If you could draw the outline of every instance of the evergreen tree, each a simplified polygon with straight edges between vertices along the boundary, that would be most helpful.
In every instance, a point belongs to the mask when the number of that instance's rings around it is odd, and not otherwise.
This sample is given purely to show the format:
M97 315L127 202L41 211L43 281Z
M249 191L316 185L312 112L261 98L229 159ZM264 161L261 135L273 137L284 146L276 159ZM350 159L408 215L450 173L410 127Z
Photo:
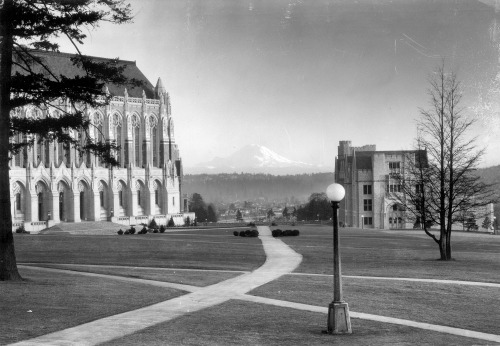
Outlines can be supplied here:
M209 222L217 222L217 214L215 210L215 208L213 204L209 204L207 208L207 218Z
M106 162L113 165L117 164L113 154L117 147L109 143L95 141L89 136L84 136L85 140L81 141L72 136L72 132L85 134L89 130L90 122L83 117L88 107L95 108L108 104L113 96L106 93L104 86L109 83L122 84L128 82L122 73L125 67L120 67L117 60L106 62L96 61L81 54L79 47L86 37L86 33L89 28L98 26L99 22L125 23L131 20L131 8L121 0L83 0L73 1L47 0L43 1L27 0L3 0L0 4L0 185L0 194L5 197L0 202L0 280L17 280L21 279L17 269L12 231L12 222L10 203L9 168L10 154L15 154L27 146L33 145L35 138L71 145L82 153L91 152L99 156ZM76 53L71 60L77 70L82 72L72 77L60 75L54 72L36 52L36 50L58 51L59 46L55 39L64 35L75 47ZM37 119L29 119L10 116L20 107L30 105L37 107L58 107L61 115L57 118L48 117ZM14 135L25 139L13 144L9 141Z
M236 213L236 220L239 221L243 221L243 219L241 211L238 209Z
M487 230L490 230L492 223L489 217L487 216L486 216L483 221L482 226L484 228Z
M282 212L282 216L286 219L290 218L289 217L288 207L287 209L286 205Z
M193 193L190 200L189 207L189 211L195 213L196 217L200 222L206 222L204 221L208 219L207 207L202 197L199 193Z

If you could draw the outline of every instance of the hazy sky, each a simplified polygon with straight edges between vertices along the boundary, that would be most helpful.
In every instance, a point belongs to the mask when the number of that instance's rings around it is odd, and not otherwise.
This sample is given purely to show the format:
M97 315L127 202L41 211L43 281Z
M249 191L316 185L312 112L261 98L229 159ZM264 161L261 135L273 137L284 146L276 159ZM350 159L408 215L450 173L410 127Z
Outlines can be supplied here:
M428 107L427 80L432 70L439 65L443 56L447 65L454 67L465 86L464 106L477 108L480 95L487 103L493 86L492 82L499 71L500 14L486 1L419 1L251 0L131 0L135 15L134 23L120 26L103 25L89 33L89 39L83 48L84 54L138 61L137 65L153 83L160 77L171 96L176 137L186 167L220 156L224 156L249 143L261 144L293 160L333 166L339 140L352 140L353 145L376 144L379 150L394 150L411 148L420 107ZM500 122L497 104L489 102L490 115L481 115L477 133L488 150L483 165L500 164ZM494 102L500 102L500 93Z

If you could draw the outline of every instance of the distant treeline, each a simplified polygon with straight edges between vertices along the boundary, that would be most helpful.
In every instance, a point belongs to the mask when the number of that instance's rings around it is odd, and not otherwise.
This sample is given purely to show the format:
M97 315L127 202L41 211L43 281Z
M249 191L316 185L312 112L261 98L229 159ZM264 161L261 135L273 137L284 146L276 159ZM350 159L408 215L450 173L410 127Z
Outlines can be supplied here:
M183 193L189 194L198 193L208 202L221 202L248 201L262 198L268 201L278 200L292 203L297 202L306 202L312 193L317 192L324 192L328 186L334 181L334 173L320 173L278 176L264 174L234 173L232 174L208 174L188 175L184 176L183 185Z

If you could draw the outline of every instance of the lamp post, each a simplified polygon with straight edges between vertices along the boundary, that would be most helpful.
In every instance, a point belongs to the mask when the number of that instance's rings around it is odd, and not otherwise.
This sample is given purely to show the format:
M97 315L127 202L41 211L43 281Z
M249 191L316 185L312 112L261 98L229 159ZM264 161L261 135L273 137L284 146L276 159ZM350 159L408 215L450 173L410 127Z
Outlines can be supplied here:
M348 304L343 301L342 290L341 263L339 247L338 213L339 203L345 196L345 190L342 185L335 183L329 185L326 191L327 196L331 203L333 211L333 254L334 260L333 277L334 285L333 289L334 297L333 301L328 305L328 312L327 333L332 334L352 334Z

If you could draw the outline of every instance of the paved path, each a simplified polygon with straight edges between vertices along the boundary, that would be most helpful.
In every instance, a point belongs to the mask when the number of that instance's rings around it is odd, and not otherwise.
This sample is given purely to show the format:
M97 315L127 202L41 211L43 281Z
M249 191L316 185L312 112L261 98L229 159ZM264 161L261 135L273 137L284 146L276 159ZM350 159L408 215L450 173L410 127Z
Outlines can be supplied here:
M263 266L252 272L209 286L200 289L195 292L147 307L108 317L67 329L17 343L14 345L94 345L115 339L170 320L190 312L196 311L222 303L232 298L236 295L241 295L276 279L285 274L292 272L301 262L302 256L294 251L281 241L272 237L269 227L258 226L260 236L267 258Z

